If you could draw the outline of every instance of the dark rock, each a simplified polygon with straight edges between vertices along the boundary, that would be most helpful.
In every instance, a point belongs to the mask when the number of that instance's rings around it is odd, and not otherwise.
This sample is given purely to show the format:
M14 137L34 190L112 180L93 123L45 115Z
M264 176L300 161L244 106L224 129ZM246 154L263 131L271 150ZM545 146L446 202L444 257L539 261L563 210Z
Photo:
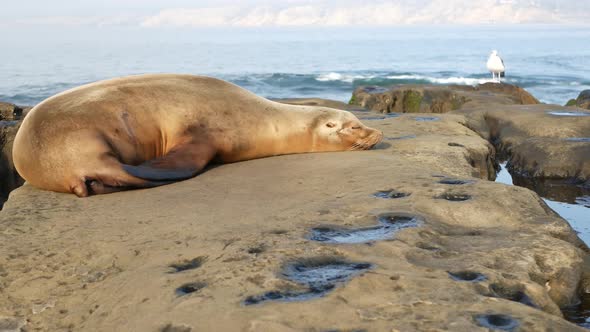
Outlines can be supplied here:
M515 104L527 105L530 104L539 104L539 101L533 96L525 90L517 86L508 84L486 83L477 86L475 89L479 91L484 91L507 95L511 99L513 100Z
M0 102L0 121L14 121L21 120L31 108L27 106L19 106L9 103L4 102Z
M578 96L575 100L573 99L569 101L566 105L567 106L576 106L581 108L590 109L590 89L588 90L583 90Z
M506 99L506 104L537 104L540 102L521 87L507 84L487 83L475 87L467 86L408 85L399 85L388 88L370 86L360 87L354 91L349 103L382 113L445 113L462 108L467 102L474 98L485 98L490 95L498 95Z
M24 181L15 170L12 158L12 146L15 136L20 125L20 121L0 121L0 209L8 197L8 194L14 189L22 185Z

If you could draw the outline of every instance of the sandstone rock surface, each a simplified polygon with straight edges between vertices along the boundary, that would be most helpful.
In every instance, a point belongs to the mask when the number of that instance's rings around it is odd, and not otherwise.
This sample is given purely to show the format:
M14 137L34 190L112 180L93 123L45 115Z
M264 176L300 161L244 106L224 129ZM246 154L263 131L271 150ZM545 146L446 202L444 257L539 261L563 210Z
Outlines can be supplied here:
M488 331L491 323L521 331L585 331L562 318L559 308L574 302L588 252L567 223L553 212L531 190L489 182L494 150L489 142L467 127L470 118L463 114L410 114L397 117L378 117L362 111L357 115L370 125L383 131L386 138L375 150L368 151L281 156L219 166L189 180L162 187L79 199L73 195L41 191L26 185L13 192L0 215L0 315L14 322L26 319L27 329L49 331L207 331L325 331L329 330L408 331ZM412 218L418 226L402 228L389 239L362 243L337 243L313 240L314 231L341 241L361 232L366 236L395 227L397 219ZM313 283L322 273L313 274L317 267L331 276L341 266L352 266L347 278L337 277L332 284ZM287 278L298 274L300 282ZM281 301L289 297L302 301Z

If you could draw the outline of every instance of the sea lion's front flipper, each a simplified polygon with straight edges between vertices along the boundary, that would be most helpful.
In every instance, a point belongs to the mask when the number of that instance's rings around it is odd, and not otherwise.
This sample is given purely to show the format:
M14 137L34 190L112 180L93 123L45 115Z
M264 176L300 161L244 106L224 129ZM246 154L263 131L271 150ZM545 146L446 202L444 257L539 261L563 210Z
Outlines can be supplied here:
M148 165L143 164L135 166L124 164L122 166L124 171L133 176L139 178L147 180L156 181L162 181L171 180L175 181L187 179L197 175L199 170L187 168L188 169L172 169L158 168Z
M177 181L187 179L197 175L215 155L215 150L210 144L204 143L186 143L177 146L165 155L159 158L153 159L136 166L123 164L123 169L129 174L135 177L151 181Z

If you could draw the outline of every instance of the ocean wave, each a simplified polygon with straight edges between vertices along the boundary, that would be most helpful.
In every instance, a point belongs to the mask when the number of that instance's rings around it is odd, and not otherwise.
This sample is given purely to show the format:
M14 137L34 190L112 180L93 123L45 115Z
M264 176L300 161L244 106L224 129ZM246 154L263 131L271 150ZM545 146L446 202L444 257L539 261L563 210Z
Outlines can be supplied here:
M314 78L320 82L326 82L337 81L349 83L353 83L356 81L360 81L371 84L374 79L376 84L383 83L421 83L444 84L475 85L493 82L492 78L478 78L458 76L442 77L438 77L415 74L391 74L379 75L375 74L371 75L351 74L346 74L334 72L320 74Z
M304 97L317 97L348 101L353 90L358 86L369 85L385 87L400 84L436 84L440 85L453 84L473 86L484 83L492 82L491 75L483 74L472 75L458 72L434 72L428 73L412 72L368 71L332 71L309 73L287 73L281 72L255 73L215 74L209 74L232 82L264 97L277 98ZM579 77L571 76L531 75L527 76L513 74L502 81L517 85L527 89L545 102L562 103L571 98L575 98L580 91L590 87L590 81ZM11 102L21 105L34 105L50 96L73 87L88 82L66 81L42 84L35 82L13 86L0 86L0 100Z
M360 80L371 79L377 76L375 75L359 75L343 74L335 72L331 72L326 74L321 74L316 77L315 76L315 80L322 82L340 81L350 83L354 82L356 80Z

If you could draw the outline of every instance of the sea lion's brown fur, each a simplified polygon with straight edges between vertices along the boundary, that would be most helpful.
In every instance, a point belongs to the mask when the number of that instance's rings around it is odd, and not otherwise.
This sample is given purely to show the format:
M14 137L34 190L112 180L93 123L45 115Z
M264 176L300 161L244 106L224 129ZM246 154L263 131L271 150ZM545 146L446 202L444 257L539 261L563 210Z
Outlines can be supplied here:
M381 140L382 133L365 126L350 112L320 107L286 105L267 100L228 82L208 77L184 75L160 74L133 76L97 82L69 90L47 99L31 110L24 120L15 138L13 154L16 169L27 182L39 188L61 192L71 192L81 197L135 188L152 187L192 177L213 160L220 162L232 162L276 155L309 152L368 149Z

